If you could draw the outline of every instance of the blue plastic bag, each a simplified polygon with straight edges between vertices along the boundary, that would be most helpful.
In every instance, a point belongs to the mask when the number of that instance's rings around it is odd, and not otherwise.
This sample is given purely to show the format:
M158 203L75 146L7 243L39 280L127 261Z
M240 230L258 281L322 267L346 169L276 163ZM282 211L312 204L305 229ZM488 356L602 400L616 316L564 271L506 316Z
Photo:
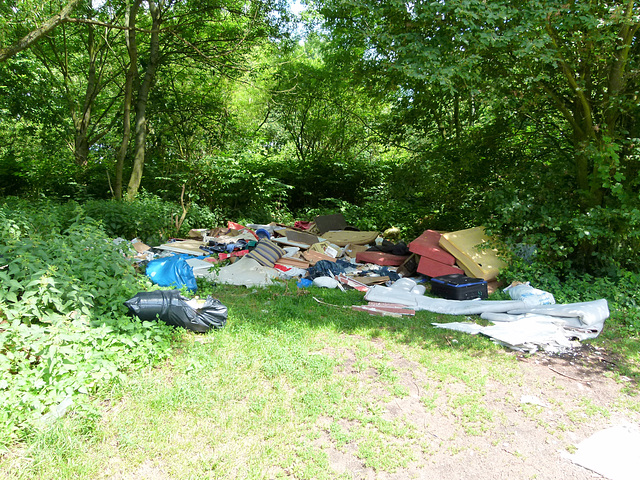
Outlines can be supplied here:
M189 258L187 254L182 254L153 260L147 265L146 274L155 284L162 286L172 286L179 289L184 287L193 292L197 291L197 286L192 267L187 264L185 257Z
M306 288L310 287L313 283L314 282L310 279L306 278L302 278L297 284L297 287L300 288Z

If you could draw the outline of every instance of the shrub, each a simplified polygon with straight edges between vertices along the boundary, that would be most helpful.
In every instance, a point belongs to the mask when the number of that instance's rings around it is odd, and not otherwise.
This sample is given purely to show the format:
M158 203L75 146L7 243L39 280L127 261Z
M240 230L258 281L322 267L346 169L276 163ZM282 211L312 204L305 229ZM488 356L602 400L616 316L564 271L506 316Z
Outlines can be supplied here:
M141 323L127 316L123 302L138 291L149 287L149 283L135 275L133 267L99 225L85 216L82 207L72 204L60 206L47 202L38 202L30 208L23 202L12 201L11 209L6 203L0 207L0 233L5 241L0 246L0 382L1 421L0 444L6 444L17 439L41 422L45 415L66 399L72 401L77 409L90 408L90 394L121 378L129 369L155 363L169 354L172 330L164 324L152 322Z

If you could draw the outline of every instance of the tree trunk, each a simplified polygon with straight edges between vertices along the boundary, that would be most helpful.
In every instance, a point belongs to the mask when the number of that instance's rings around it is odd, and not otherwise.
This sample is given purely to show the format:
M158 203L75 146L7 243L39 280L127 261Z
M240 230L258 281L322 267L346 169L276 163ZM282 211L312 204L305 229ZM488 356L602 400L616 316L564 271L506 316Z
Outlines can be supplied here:
M454 122L456 142L459 143L460 141L462 130L461 126L460 113L460 94L456 91L454 95Z
M134 158L133 166L127 190L126 200L132 201L137 195L142 179L145 157L145 148L147 129L146 109L149 95L158 65L160 60L159 47L159 29L162 21L160 8L161 2L157 3L153 0L148 0L149 8L152 19L152 31L150 43L150 54L149 59L143 80L139 87L135 110L136 111Z
M136 19L141 0L135 0L126 14L126 22L129 29L125 31L125 36L129 58L129 67L126 75L123 114L123 138L117 155L116 164L116 174L114 190L114 197L118 200L122 200L123 182L123 175L124 163L129 145L131 136L131 110L134 81L137 75L137 49L136 34L134 28L136 23Z
M97 47L95 42L94 27L88 26L89 31L87 41L87 45L89 56L89 68L87 76L87 84L85 92L85 97L80 114L74 116L75 137L74 148L74 154L77 165L83 166L87 165L90 147L90 142L88 138L92 107L99 88L99 81L96 74Z

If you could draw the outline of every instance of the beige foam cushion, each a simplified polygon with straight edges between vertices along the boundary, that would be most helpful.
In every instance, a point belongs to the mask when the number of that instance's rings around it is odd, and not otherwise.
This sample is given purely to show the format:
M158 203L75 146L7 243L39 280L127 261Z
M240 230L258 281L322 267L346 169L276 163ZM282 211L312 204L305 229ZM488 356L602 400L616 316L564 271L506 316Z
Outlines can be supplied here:
M474 227L472 228L448 233L444 233L440 239L439 244L456 258L458 265L464 270L466 275L477 278L481 278L488 281L495 280L498 274L500 269L505 267L506 263L498 257L497 249L481 248L490 238L485 233L484 227Z
M346 246L347 244L360 245L373 244L378 235L378 232L368 231L355 231L344 230L340 231L333 231L327 232L321 235L323 239L342 247Z

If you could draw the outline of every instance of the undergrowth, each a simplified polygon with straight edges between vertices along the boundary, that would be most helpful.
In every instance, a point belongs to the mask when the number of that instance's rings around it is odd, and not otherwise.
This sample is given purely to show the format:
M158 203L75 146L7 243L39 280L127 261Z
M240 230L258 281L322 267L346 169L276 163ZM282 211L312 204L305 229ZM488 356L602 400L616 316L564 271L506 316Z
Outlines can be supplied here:
M84 211L76 205L56 205L41 201L35 209L0 206L0 283L0 444L7 445L26 436L71 405L75 412L92 413L91 395L122 379L126 371L154 363L166 357L170 350L173 331L165 325L153 322L142 323L127 316L123 302L140 290L149 288L150 284L136 274L131 264L97 222L86 217Z
M185 205L186 213L182 219L183 209L181 205L163 200L155 196L142 193L135 202L108 200L89 200L81 204L74 201L63 203L45 198L34 200L12 197L2 199L3 211L12 218L16 225L7 227L12 229L21 228L23 232L40 236L52 233L61 233L68 229L77 218L91 218L108 237L122 237L128 240L138 237L150 246L165 242L169 237L187 237L191 228L212 228L222 223L223 219L219 209L213 209L193 203Z

